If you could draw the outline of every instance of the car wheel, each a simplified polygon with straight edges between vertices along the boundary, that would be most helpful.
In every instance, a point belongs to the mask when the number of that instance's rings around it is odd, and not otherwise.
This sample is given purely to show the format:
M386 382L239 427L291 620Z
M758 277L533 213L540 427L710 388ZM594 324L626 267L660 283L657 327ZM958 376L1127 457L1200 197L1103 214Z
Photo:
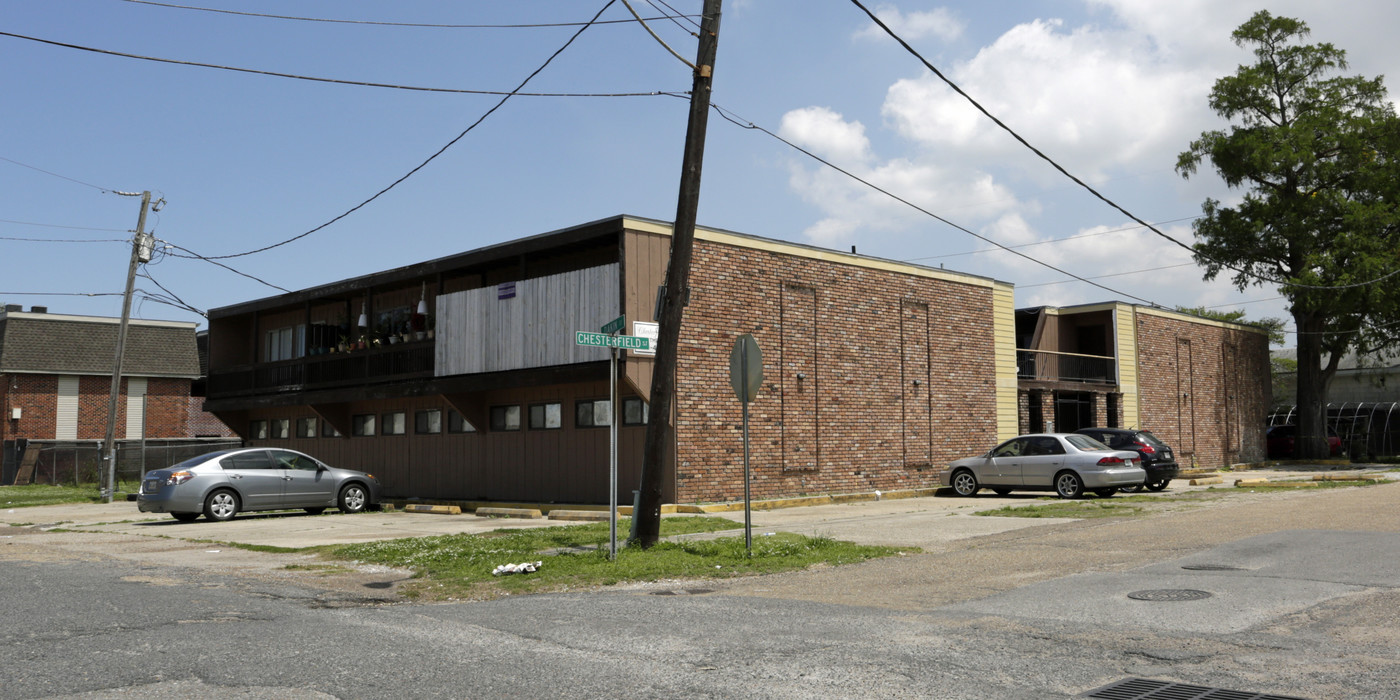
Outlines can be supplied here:
M341 489L338 501L338 507L341 512L349 514L362 512L368 504L368 495L363 486L356 484L350 484Z
M1012 489L1002 488L996 488L992 490L998 495L1001 496L1005 496L1009 495L1012 491Z
M1055 488L1059 497L1067 499L1073 499L1081 497L1084 489L1082 480L1075 472L1069 471L1065 471L1056 475L1055 480Z
M222 489L209 495L206 499L203 512L208 519L214 521L226 521L232 519L237 513L239 509L239 501L237 495L232 490Z
M1106 489L1100 489L1095 491L1095 494L1101 498L1109 498L1113 496L1117 493L1119 489L1115 488L1110 488Z
M1170 479L1162 479L1145 484L1147 489L1156 492L1163 491L1169 483Z
M304 508L305 512L312 515L318 515L324 512L327 509L324 507L316 507L312 508Z
M962 469L953 474L951 483L954 490L959 496L969 497L975 495L980 487L975 476L970 470Z
M199 517L200 513L196 512L191 513L189 512L179 512L170 514L178 521L185 523L192 522Z
M1124 493L1136 493L1145 490L1145 484L1138 484L1136 485L1123 487L1122 486L1120 490Z

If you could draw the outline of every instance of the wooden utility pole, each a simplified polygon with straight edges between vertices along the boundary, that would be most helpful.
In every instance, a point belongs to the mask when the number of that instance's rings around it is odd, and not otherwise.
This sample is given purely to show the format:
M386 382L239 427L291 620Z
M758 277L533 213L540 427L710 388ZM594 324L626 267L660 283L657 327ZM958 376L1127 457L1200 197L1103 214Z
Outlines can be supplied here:
M152 193L146 191L141 193L142 202L130 258L122 309L117 338L108 409L108 420L102 454L106 464L103 494L105 502L112 503L116 489L116 466L115 435L122 369L135 277L139 263L150 260L150 248L143 231Z
M636 540L644 549L654 545L659 537L660 511L666 462L675 443L672 420L679 338L684 309L689 297L689 278L700 189L702 164L721 11L721 0L704 0L680 183L677 210L674 222L665 290L660 309L658 345L655 358L643 457L643 465L635 528Z

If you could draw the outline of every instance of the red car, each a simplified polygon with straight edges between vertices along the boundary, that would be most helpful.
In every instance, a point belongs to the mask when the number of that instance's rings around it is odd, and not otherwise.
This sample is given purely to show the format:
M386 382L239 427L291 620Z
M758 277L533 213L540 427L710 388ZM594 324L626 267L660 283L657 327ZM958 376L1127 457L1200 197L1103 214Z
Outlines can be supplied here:
M1298 430L1296 425L1279 425L1270 427L1266 434L1267 456L1271 459L1292 459L1295 454L1295 440ZM1327 440L1331 456L1338 456L1341 452L1341 439L1333 428L1327 427Z

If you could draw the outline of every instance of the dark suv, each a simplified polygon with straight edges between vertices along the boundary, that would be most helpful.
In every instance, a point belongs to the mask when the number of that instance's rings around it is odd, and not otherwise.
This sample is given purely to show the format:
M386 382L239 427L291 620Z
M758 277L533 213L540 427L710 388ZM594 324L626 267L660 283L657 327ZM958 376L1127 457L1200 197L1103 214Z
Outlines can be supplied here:
M1142 486L1122 488L1123 492L1135 492L1145 488L1152 491L1161 491L1166 488L1171 479L1177 477L1179 469L1171 448L1157 438L1150 431L1115 428L1085 428L1075 432L1089 436L1114 449L1135 451L1141 456L1142 466L1148 475Z

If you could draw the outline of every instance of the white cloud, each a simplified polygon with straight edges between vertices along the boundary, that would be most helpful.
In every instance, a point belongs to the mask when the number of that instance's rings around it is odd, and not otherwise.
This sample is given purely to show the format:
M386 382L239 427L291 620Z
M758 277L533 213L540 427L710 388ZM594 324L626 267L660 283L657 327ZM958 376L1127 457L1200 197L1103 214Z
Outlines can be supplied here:
M927 11L904 14L895 5L885 4L875 8L875 15L899 36L909 41L932 37L947 41L958 40L967 26L949 9L942 7ZM856 38L871 39L885 39L889 35L877 25L871 24L855 33Z
M990 175L901 158L880 162L872 151L862 123L845 120L842 115L825 108L814 107L791 111L783 117L780 135L870 183L934 213L948 216L958 223L984 221L1010 212L1032 209ZM789 180L792 188L824 214L824 218L805 232L810 239L819 244L844 246L857 229L892 231L906 230L931 221L928 216L837 171L806 161L794 162Z
M1171 169L1176 153L1191 137L1191 126L1204 110L1211 79L1206 73L1167 64L1141 36L1089 27L1066 31L1059 20L1039 20L1014 27L970 60L950 68L950 77L992 114L1051 157L1086 179L1103 179L1111 168L1125 166ZM898 81L889 89L883 112L901 135L927 148L951 149L976 162L1007 163L1008 155L1021 162L1027 150L933 75ZM1047 176L1046 167L1035 167L1030 172Z
M861 163L870 159L870 144L865 134L865 128L860 122L846 122L841 115L825 107L809 107L788 112L783 116L779 130L780 135L810 151L839 165Z

